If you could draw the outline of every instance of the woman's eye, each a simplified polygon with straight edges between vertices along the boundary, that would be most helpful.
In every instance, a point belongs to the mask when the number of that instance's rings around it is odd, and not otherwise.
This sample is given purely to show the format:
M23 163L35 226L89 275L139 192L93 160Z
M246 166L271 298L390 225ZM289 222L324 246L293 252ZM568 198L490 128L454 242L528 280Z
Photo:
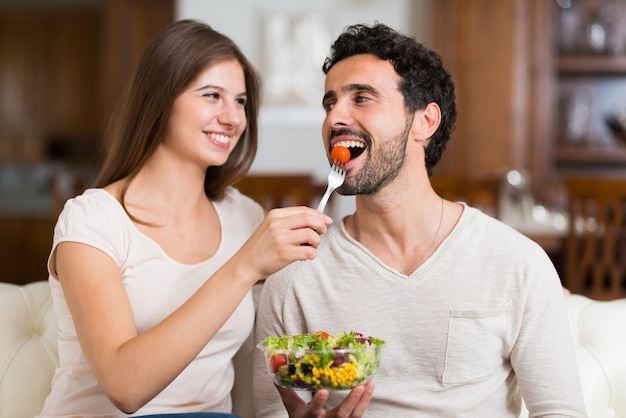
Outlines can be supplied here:
M211 93L206 93L202 96L205 97L216 99L219 99L220 96L219 93L214 93L215 92Z
M245 106L247 104L247 100L242 98L238 99L236 99L236 103L240 104L241 106Z

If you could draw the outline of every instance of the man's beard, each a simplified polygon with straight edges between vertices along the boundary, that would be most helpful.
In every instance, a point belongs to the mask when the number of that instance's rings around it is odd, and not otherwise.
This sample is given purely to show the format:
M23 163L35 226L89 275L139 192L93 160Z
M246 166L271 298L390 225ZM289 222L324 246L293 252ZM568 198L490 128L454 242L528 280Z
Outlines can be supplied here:
M404 163L406 156L406 148L412 123L412 118L408 118L403 132L396 136L391 138L379 146L375 155L371 151L371 138L367 138L367 142L370 146L367 151L367 158L361 165L360 171L356 177L347 178L343 185L337 191L342 195L368 195L375 194L397 177ZM368 135L361 132L360 136L364 137Z

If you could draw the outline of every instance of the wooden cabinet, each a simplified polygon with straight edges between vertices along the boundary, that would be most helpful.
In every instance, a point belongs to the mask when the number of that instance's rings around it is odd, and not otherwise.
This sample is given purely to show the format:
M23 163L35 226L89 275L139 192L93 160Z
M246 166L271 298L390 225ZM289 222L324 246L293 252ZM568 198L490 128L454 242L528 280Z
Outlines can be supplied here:
M102 112L102 125L106 127L111 114L117 103L145 47L155 33L175 20L175 0L104 0L102 5L103 29L101 51L103 58L103 66L106 70L101 80L103 87Z
M530 51L532 2L525 0L431 0L431 37L429 45L441 55L455 82L458 114L456 129L439 167L435 168L435 174L476 179L489 178L501 178L506 171L512 169L530 169L533 162L535 127L530 104L535 94L535 80L531 72L536 58Z
M101 98L101 89L99 83L103 70L100 54L101 17L96 9L82 12L60 13L50 24L48 31L47 65L42 69L47 74L46 123L49 132L55 135L83 136L89 138L98 138L100 130L99 117Z
M21 284L41 280L47 280L47 260L51 249L53 232L55 220L50 217L10 215L0 217L0 266L0 282L7 282Z
M0 11L0 90L2 94L0 102L0 161L37 161L44 158L46 141L55 136L80 137L94 137L97 133L97 106L99 98L98 81L99 77L98 46L100 29L97 10L88 9L36 12L10 9Z
M440 53L456 84L459 115L456 130L436 174L464 176L471 178L500 178L505 170L522 169L530 174L536 196L549 204L554 187L558 187L564 176L572 174L626 174L626 146L610 130L605 119L612 112L622 109L626 113L626 2L619 0L582 0L570 1L582 19L571 27L577 37L584 37L598 15L604 13L611 21L611 30L606 29L605 48L600 50L568 50L561 45L563 19L561 6L571 3L564 0L439 0L431 2L431 46ZM611 6L608 12L600 8Z
M108 0L101 2L88 2L84 4L55 6L24 2L0 7L0 126L0 163L8 161L39 161L45 158L47 142L52 139L100 141L112 111L144 47L155 32L174 20L174 0Z
M626 56L625 52L626 2L614 0L592 0L567 2L562 1L550 1L550 15L554 30L550 44L556 58L552 69L556 102L553 164L559 172L566 174L571 173L600 172L610 174L626 174Z
M83 145L72 144L72 164L90 166L94 164L92 150L98 148L110 115L148 40L160 29L174 20L174 0L114 0L64 3L19 0L0 5L0 165L24 164L36 170L38 163L45 163L47 140L54 139L77 141ZM31 202L25 211L25 204L21 203L0 210L0 281L22 283L47 279L46 264L51 246L56 214L47 209ZM5 181L13 183L15 175L6 180L0 176L0 187ZM42 197L45 201L47 191L41 191ZM85 147L85 141L95 146Z

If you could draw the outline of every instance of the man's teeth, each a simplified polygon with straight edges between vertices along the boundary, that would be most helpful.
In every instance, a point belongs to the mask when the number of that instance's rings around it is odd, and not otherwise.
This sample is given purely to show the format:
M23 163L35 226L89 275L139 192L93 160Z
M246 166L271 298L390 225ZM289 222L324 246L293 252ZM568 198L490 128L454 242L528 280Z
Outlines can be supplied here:
M214 133L210 133L209 136L216 141L222 143L228 143L229 141L229 137L227 137L227 136Z
M341 141L334 144L334 148L336 146L340 146L348 148L365 148L365 144L359 141Z

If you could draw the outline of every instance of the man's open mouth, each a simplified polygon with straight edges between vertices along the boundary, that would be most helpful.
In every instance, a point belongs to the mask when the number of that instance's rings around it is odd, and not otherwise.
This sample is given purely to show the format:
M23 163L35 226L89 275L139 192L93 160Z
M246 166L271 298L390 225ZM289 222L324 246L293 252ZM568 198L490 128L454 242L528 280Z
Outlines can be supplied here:
M350 160L354 159L363 153L367 148L366 144L360 141L340 141L333 144L333 148L337 146L341 146L347 148L350 152Z

